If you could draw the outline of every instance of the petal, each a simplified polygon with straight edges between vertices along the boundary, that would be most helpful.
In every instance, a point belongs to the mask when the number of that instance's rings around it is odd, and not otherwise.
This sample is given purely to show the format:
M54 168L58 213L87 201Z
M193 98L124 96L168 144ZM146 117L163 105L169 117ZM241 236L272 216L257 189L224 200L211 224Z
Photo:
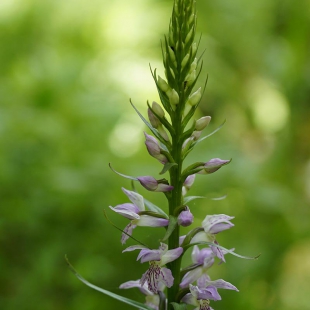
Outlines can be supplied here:
M193 295L196 296L197 299L208 299L217 300L221 300L221 296L218 293L216 288L212 286L209 286L205 288L200 288L197 286L190 285L190 290Z
M141 214L140 219L136 220L135 223L138 226L142 226L157 227L168 226L170 220L161 218L154 217L147 215L142 215Z
M122 253L136 250L138 249L139 250L146 249L146 247L141 245L135 245L131 246L123 250Z
M206 258L210 257L214 258L215 255L214 255L213 251L209 248L203 248L196 257L197 263L202 264L204 264Z
M181 302L185 302L184 303L196 306L200 304L198 303L196 298L190 293L186 294L181 300ZM197 307L196 309L198 309Z
M161 258L161 252L160 250L156 250L142 249L137 258L138 261L141 257L141 263L147 262L150 261L159 261Z
M147 288L147 286L141 286L140 281L141 280L137 280L133 281L128 281L122 284L121 284L119 288L121 289L138 288L139 288L141 292L145 295L153 295Z
M121 242L123 244L125 244L129 237L130 235L131 237L134 228L136 228L136 225L135 225L131 223L130 223L124 228L124 232L125 232L128 234L122 233Z
M205 232L209 233L213 233L211 231L213 226L219 223L225 223L233 225L233 224L228 221L234 218L234 217L222 214L218 214L220 215L210 215L206 216L206 217L202 223L203 229L204 227ZM218 229L216 229L217 233L219 232ZM227 227L226 229L228 229Z
M131 220L138 219L141 217L137 214L139 212L138 208L134 205L129 203L124 203L126 204L117 205L117 206L113 208L114 207L109 206L111 210Z
M210 247L215 255L223 262L226 262L224 256L224 252L218 247L214 246L210 246ZM218 242L216 241L213 242L216 244L218 244Z
M201 267L197 267L197 268L186 273L182 280L180 284L180 287L183 288L187 287L192 283L198 279L203 273L203 269Z
M193 248L191 255L192 261L193 263L197 264L199 263L198 260L200 252L200 250L198 246L196 244Z
M230 283L223 280L224 279L219 279L214 281L209 281L208 280L207 285L209 285L213 286L217 288L221 288L231 290L239 291L235 286Z
M216 224L213 226L212 227L209 232L213 234L216 234L222 231L229 229L235 225L230 222L226 222L228 223L220 223Z
M160 277L160 278L169 289L173 284L174 280L174 276L173 278L171 271L167 268L161 268Z
M123 192L126 194L129 199L139 210L140 211L145 211L144 201L143 196L133 191L126 190L125 188L122 188Z
M202 232L198 232L191 240L190 242L191 244L199 242L211 242L213 241L208 234L203 231Z
M178 247L178 248L172 250L168 250L163 256L162 254L161 261L161 265L165 265L170 262L175 260L180 257L183 252L183 248L182 247Z

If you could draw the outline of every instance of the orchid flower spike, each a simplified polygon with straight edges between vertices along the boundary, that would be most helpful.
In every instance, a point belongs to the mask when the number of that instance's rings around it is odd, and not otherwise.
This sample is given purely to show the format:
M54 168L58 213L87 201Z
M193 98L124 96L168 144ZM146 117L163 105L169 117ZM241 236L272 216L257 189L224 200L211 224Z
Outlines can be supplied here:
M204 231L199 232L192 238L190 243L194 243L203 241L204 242L212 242L217 245L219 244L216 240L215 235L220 232L229 229L235 225L229 221L235 217L231 216L222 214L218 215L209 215L203 220L202 225ZM224 254L223 250L216 246L210 246L214 254L223 262L225 262Z
M110 209L119 214L131 220L129 224L125 228L123 233L121 239L122 244L125 244L128 238L132 235L133 229L138 226L159 227L167 226L169 224L169 220L164 218L159 217L155 217L148 215L140 215L141 212L145 211L145 208L143 196L135 192L127 190L122 188L123 191L127 196L132 203L126 203L118 205L115 207L110 207Z
M146 282L149 290L156 295L160 289L160 283L164 283L169 288L173 285L174 279L171 272L168 268L162 267L166 264L175 260L180 257L183 252L182 246L172 250L168 250L168 246L162 242L158 250L151 250L143 246L137 245L126 248L123 252L132 251L137 249L141 250L136 260L141 260L141 263L148 262L150 266L148 270L144 273L140 281L142 287Z

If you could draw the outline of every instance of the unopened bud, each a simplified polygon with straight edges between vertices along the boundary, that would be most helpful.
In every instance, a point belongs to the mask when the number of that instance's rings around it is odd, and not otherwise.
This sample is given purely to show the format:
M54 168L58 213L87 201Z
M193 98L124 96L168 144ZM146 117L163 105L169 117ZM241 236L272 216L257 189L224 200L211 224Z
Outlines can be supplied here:
M152 103L152 108L153 110L158 116L163 118L165 115L165 113L161 106L156 102L154 100Z
M191 24L194 20L195 16L195 14L191 14L191 15L188 21L188 24L191 25Z
M210 174L215 172L221 168L223 166L229 164L231 160L222 160L219 158L214 158L204 164L203 169L199 172L197 173L202 174Z
M179 96L177 92L176 93L175 89L173 89L168 92L167 93L168 98L169 96L170 104L173 105L177 105L179 102Z
M196 78L196 70L193 70L191 73L186 76L185 80L186 80L188 85L191 85L194 81Z
M200 101L201 97L201 86L199 89L190 96L187 102L190 106L194 106Z
M196 55L197 49L197 45L195 41L192 45L191 50L192 48L192 55Z
M164 80L159 76L158 77L158 81L157 79L158 87L164 92L166 92L170 90L170 88L166 81Z
M196 71L197 63L197 58L195 57L193 62L192 63L190 67L190 72L194 71L195 69Z
M161 124L161 123L158 118L154 115L150 108L148 110L148 117L151 124L154 128L158 128Z
M194 131L191 136L192 137L194 141L196 141L200 138L202 131Z
M188 54L186 54L181 63L182 70L184 67L185 67L189 59L190 55Z
M205 116L201 118L196 121L195 126L195 130L200 131L202 131L204 128L208 126L211 120L211 117L209 116Z
M194 26L193 26L187 35L185 39L185 42L183 43L187 44L191 38L193 34L194 30Z
M176 60L174 52L171 48L172 47L168 47L168 50L170 58L172 61L173 62L177 61Z
M178 219L178 224L182 226L186 227L192 224L194 219L193 215L190 211L190 210L187 205L186 208L186 209L179 214Z

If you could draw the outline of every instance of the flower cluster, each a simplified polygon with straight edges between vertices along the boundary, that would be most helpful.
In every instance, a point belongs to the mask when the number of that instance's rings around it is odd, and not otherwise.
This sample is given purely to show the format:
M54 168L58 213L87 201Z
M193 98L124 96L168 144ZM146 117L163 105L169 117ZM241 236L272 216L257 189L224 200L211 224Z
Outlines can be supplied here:
M147 109L148 120L131 104L151 133L144 133L147 152L161 164L160 175L169 174L168 178L157 179L148 175L136 177L128 176L111 169L121 176L140 183L143 188L154 193L163 193L167 201L166 211L147 200L133 188L132 190L121 188L129 201L109 208L130 221L122 231L121 242L123 244L132 239L141 244L127 247L123 252L139 250L137 258L142 263L148 263L148 267L138 280L128 281L120 285L120 289L139 288L147 300L143 304L96 287L84 281L87 285L139 309L176 310L187 309L187 305L195 305L197 310L211 310L212 303L222 299L217 289L224 289L238 291L236 287L223 279L211 280L209 270L216 262L225 263L225 255L229 253L242 257L233 252L234 249L227 249L218 244L217 235L233 227L233 216L222 214L206 215L200 226L191 229L186 235L181 235L183 227L188 227L194 224L194 216L189 206L191 201L202 196L187 196L198 175L211 175L232 161L215 158L196 162L184 168L184 160L196 145L217 132L221 126L204 136L200 137L211 121L211 116L196 117L196 112L204 91L201 87L194 89L202 68L201 57L197 56L198 45L195 41L196 23L196 15L195 0L175 0L168 33L163 43L163 62L165 70L165 78L160 77L155 70L151 70L159 95L160 103L152 102ZM163 228L163 235L159 242L157 249L153 249L142 243L138 234L133 232L139 226ZM188 249L192 250L192 264L183 267L182 258Z
M221 299L217 289L225 289L238 291L236 287L223 279L211 280L209 270L217 260L221 263L225 262L225 254L233 252L220 246L217 240L217 234L234 226L231 221L235 217L222 214L206 215L200 226L192 229L185 236L180 236L181 228L191 226L195 220L188 203L196 197L187 197L188 192L193 186L196 176L213 174L231 161L216 158L194 163L183 169L184 160L197 144L213 134L201 138L202 133L208 126L211 120L211 116L204 116L193 120L203 92L202 88L194 89L198 77L201 71L202 66L197 55L197 45L195 41L196 19L195 0L175 0L169 30L169 34L165 39L163 47L165 78L157 75L156 70L152 71L153 78L157 87L161 103L153 102L149 104L147 112L148 120L132 105L152 133L144 133L147 152L163 166L161 174L169 173L170 178L158 180L151 176L131 177L118 173L122 176L138 182L148 191L164 193L168 203L168 212L143 198L140 194L133 190L123 189L124 193L130 201L110 208L130 221L123 231L121 239L123 245L132 235L133 231L137 226L160 227L165 228L165 233L157 249L151 249L144 245L135 234L134 240L141 244L130 246L122 252L140 250L137 259L144 263L148 263L148 267L139 280L125 282L119 287L125 289L138 287L145 296L148 309L155 309L162 310L171 309L177 304L184 304L196 305L197 309L211 310L211 301L217 301ZM182 258L187 249L192 249L192 264L188 266L182 266Z

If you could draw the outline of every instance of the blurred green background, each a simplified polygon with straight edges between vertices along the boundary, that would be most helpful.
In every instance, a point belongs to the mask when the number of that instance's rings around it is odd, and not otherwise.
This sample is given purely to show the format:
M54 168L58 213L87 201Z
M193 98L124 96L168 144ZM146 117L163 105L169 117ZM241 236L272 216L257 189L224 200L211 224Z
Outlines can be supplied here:
M167 30L173 0L0 0L0 191L0 308L8 310L124 309L130 308L85 286L70 273L64 259L65 253L80 273L93 283L117 293L144 301L138 290L122 291L117 288L124 281L140 278L147 266L135 261L137 253L121 254L120 233L108 224L103 215L104 208L117 225L124 228L128 221L113 214L107 207L128 201L119 187L131 188L129 182L112 173L108 166L110 161L115 169L129 175L158 175L162 165L148 155L144 145L143 124L130 106L129 97L146 116L146 100L159 100L149 69L149 62L163 76L160 42ZM190 194L214 196L228 195L224 201L197 200L189 204L195 216L195 225L199 225L206 214L223 213L236 216L234 228L219 235L217 240L227 248L235 247L238 253L252 256L262 253L258 261L244 261L232 256L227 257L227 264L215 265L210 271L212 279L222 278L239 287L240 293L221 291L223 300L212 306L217 310L232 309L309 310L310 254L309 204L310 196L310 2L306 0L296 2L288 0L219 0L215 1L198 1L198 34L202 34L200 52L205 49L203 79L209 74L209 83L197 116L212 115L212 122L205 132L210 132L227 119L227 123L218 133L199 145L186 162L207 161L212 158L233 159L230 165L209 176L198 176ZM143 241L155 244L163 233L162 229L138 228L133 232L136 237L143 232ZM166 209L163 195L150 193L138 187L144 196ZM190 262L189 252L184 261Z

